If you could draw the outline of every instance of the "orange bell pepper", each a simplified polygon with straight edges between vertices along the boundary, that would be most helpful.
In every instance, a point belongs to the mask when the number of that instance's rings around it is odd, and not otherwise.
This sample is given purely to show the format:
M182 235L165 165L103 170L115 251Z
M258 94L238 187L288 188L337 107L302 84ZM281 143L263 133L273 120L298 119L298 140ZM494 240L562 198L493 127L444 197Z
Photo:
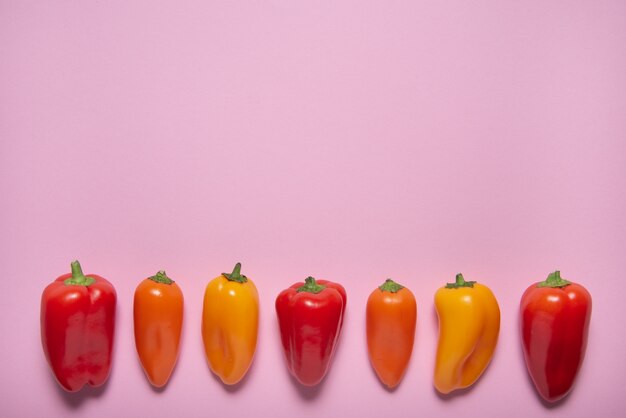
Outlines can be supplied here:
M246 374L253 360L257 342L259 310L259 301L257 289L253 282L245 276L240 274L241 264L237 262L231 274L224 273L209 282L206 288L203 302L202 333L206 357L211 371L217 375L225 385L233 385L239 382Z
M178 358L183 319L183 295L178 285L166 275L165 271L159 271L156 275L143 280L136 289L134 296L134 330L136 347L142 367L150 383L157 388L165 385L170 377Z
M446 394L454 390L469 387L479 378L488 365L495 350L498 338L500 325L500 311L496 298L489 288L473 281L464 281L462 274L457 274L455 283L449 283L444 287L439 289L435 295L435 305L439 320L439 337L434 377L434 385L439 392Z
M409 289L388 278L385 283L371 293L368 299L366 307L366 327L368 352L371 363L380 380L389 388L394 388L399 384L407 368L413 350L417 316L417 307L415 297Z

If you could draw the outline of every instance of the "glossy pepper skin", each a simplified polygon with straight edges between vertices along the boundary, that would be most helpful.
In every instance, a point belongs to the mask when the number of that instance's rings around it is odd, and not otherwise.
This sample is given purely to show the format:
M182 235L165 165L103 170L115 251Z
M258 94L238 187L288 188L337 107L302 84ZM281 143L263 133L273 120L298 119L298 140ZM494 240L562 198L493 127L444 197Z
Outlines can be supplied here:
M156 275L143 280L136 288L134 296L134 331L136 348L143 369L150 383L156 387L163 387L168 381L177 362L183 321L183 310L184 300L182 292L177 284L167 276L164 271L159 271Z
M241 264L237 263L231 274L224 273L209 282L206 288L203 305L202 328L202 333L206 357L211 371L219 377L224 384L233 385L239 382L244 377L253 361L257 343L259 312L259 301L257 289L253 282L245 276L240 274Z
M48 363L58 383L68 392L77 392L85 385L100 386L107 380L111 367L115 323L116 301L116 293L112 284L105 279L95 274L84 275L78 260L71 263L71 274L62 275L46 287L42 294L40 316L42 345Z
M522 296L520 306L520 323L523 351L528 371L538 392L543 399L549 402L555 402L565 397L571 390L585 356L592 306L591 294L582 286L562 279L559 271L550 274L545 281L531 285Z
M347 301L345 289L339 284L324 280L316 281L313 277L309 277L303 282L296 283L279 294L275 303L281 336L281 340L289 372L298 382L305 386L316 386L327 374L341 330Z
M439 392L447 394L455 390L469 387L479 378L488 365L495 350L499 334L500 322L500 311L496 298L488 287L472 281L464 281L462 274L457 274L455 283L449 283L435 293L435 305L439 320L439 337L434 377L434 385Z
M371 293L368 299L366 307L366 328L368 352L371 364L382 383L391 389L397 386L403 377L411 357L414 343L417 315L417 305L413 293L407 288L388 278L385 283Z

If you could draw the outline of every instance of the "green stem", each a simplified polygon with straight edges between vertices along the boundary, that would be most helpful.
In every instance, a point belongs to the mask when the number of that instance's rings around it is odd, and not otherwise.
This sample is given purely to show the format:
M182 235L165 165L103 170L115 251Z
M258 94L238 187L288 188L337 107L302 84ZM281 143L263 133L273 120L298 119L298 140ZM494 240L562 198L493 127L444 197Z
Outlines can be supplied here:
M312 293L316 294L319 293L326 288L326 286L318 284L314 278L310 276L305 279L305 284L302 286L296 289L297 293L304 292Z
M396 293L405 287L389 278L382 284L379 288L381 291L386 292Z
M537 284L537 287L544 287L559 288L564 287L571 284L571 282L561 278L559 270L549 274L546 280Z
M89 286L93 284L96 280L91 277L83 275L82 269L78 260L76 260L71 263L71 267L72 277L64 280L64 285L70 285Z
M473 288L473 285L477 282L475 281L465 281L462 274L460 273L456 275L455 279L455 283L447 283L445 287L447 288L454 289L460 288L467 287Z
M241 267L241 263L237 262L231 274L226 273L222 273L222 275L228 279L230 281L234 281L240 283L244 283L248 280L246 276L240 274Z
M149 277L149 279L155 282L170 285L175 282L173 280L167 276L165 271L163 270L162 270L158 272L157 271L156 275Z

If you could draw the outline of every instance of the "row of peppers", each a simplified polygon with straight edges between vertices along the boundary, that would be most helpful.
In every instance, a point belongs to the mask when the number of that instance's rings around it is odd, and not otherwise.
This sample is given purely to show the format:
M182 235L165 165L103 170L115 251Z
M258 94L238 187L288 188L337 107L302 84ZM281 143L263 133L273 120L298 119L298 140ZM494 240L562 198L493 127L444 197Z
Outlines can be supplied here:
M109 281L95 274L84 275L78 260L71 263L71 273L60 276L44 290L41 303L41 337L46 358L59 384L67 391L76 392L85 385L100 386L108 377L111 365L117 292ZM570 392L585 355L591 310L591 296L583 286L562 279L557 270L544 281L532 284L522 296L520 307L520 324L524 356L529 373L540 396L548 402L558 401ZM435 306L439 320L439 335L434 376L434 388L444 394L473 385L488 366L497 344L500 325L500 311L496 298L488 287L473 281L466 281L459 273L454 283L448 283L435 293ZM308 277L305 282L296 283L280 293L275 302L283 350L289 372L301 385L312 386L319 384L328 371L342 327L347 302L346 291L340 284ZM246 374L253 360L257 342L259 307L258 292L253 282L241 273L239 262L231 272L222 274L208 283L204 297L202 320L202 335L209 368L227 385L237 384ZM139 283L134 295L134 330L136 347L141 364L150 383L157 388L166 384L177 362L183 318L183 295L179 287L163 270ZM414 294L407 288L389 279L369 295L366 307L366 328L368 353L372 366L383 384L390 388L397 386L402 379L412 354L417 317L417 307Z

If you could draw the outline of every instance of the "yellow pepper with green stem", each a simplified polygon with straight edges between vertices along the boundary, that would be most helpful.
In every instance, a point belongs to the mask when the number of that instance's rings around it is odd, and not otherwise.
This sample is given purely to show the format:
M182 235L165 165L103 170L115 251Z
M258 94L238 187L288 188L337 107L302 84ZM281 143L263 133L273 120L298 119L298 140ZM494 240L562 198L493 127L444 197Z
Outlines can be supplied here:
M469 387L479 378L488 365L495 350L498 338L500 325L500 311L496 298L489 288L474 281L465 281L462 275L458 273L455 283L449 283L437 291L435 295L435 306L439 320L439 337L434 376L434 386L440 393L447 394L455 390Z
M258 331L259 309L259 301L257 289L252 281L240 273L241 264L237 263L231 274L224 273L214 279L207 285L204 296L202 320L202 334L206 356L210 369L227 385L235 385L244 377L252 363L256 348Z

